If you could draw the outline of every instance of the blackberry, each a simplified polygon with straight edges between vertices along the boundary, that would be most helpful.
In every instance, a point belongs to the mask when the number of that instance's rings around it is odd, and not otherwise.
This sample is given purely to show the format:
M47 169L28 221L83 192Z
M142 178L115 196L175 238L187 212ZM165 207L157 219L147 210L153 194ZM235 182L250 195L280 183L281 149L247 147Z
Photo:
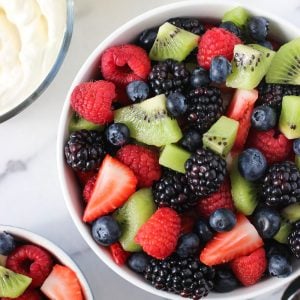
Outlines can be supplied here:
M187 185L187 180L184 174L179 173L166 169L165 170L163 176L154 184L153 189L154 200L156 204L160 207L170 207L179 212L182 212L197 204L198 198L193 195Z
M263 179L262 190L262 197L265 202L268 206L279 207L283 207L296 202L300 202L300 173L294 163L289 161L286 161L281 163L277 163L271 166L267 171Z
M205 133L224 113L222 97L219 89L215 87L200 87L189 91L187 98L188 107L186 113L188 122L190 123L190 127L197 129L201 133Z
M154 93L158 95L161 94L169 95L172 92L183 92L186 88L189 82L190 72L185 68L184 64L175 61L170 59L159 63L153 66L152 70L149 75L149 80L150 86Z
M185 175L187 179L188 185L193 194L199 197L205 197L209 195L218 190L220 186L223 182L225 178L226 174L226 164L225 160L220 157L209 150L203 149L199 149L194 153L190 157L185 164L186 173Z
M300 259L300 221L298 221L295 225L295 227L293 231L291 233L288 238L288 243L289 247L296 258Z
M144 276L146 280L150 281L153 286L158 289L174 293L186 298L195 299L199 299L206 296L213 287L213 280L215 273L214 269L204 265L198 259L190 257L184 259L178 257L175 253L171 256L164 260L151 259L145 271Z
M79 130L71 133L67 142L64 149L67 164L75 170L79 170L85 172L97 169L100 165L106 153L105 146L104 138L102 134L97 131L93 130Z
M181 28L185 30L193 33L197 35L201 35L205 32L205 28L204 26L199 19L195 18L190 18L179 17L175 18L172 18L166 21L177 27Z

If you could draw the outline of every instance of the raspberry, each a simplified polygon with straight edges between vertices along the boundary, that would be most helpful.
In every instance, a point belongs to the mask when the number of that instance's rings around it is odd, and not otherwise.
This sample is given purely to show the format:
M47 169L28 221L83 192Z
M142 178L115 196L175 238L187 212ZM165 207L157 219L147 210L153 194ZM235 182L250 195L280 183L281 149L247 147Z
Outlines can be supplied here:
M84 82L75 87L72 93L71 98L71 106L80 116L89 121L98 124L103 125L112 121L113 119L113 113L111 107L112 102L116 97L115 87L113 83L101 80L93 82Z
M90 179L98 173L94 171L82 172L84 171L76 171L76 175L78 178L81 185L81 186L85 186L85 185L89 180Z
M197 207L198 212L202 217L207 218L216 210L220 208L225 208L229 209L233 211L234 207L231 192L230 184L228 180L225 180L217 192L214 193L207 197L200 200Z
M31 287L40 287L51 271L52 269L53 263L51 255L45 250L37 246L33 245L22 245L14 250L7 258L6 267L14 272L22 274L32 278Z
M146 80L151 69L151 63L146 51L139 47L134 45L128 44L129 45L124 45L112 47L106 50L103 54L101 58L101 69L103 77L107 80L114 82L115 84L123 86L126 85L132 81L139 80Z
M26 290L22 295L16 298L13 299L15 300L43 300L44 298L41 294L41 293L36 290L33 290L29 289L31 290ZM1 300L12 300L12 298L1 298Z
M211 60L216 56L220 55L226 57L230 61L232 60L234 47L236 44L240 44L243 42L239 38L230 32L222 28L213 28L205 32L205 33L201 38L199 43L198 52L197 58L199 65L206 69L210 69Z
M95 183L97 179L97 175L95 175L89 179L84 187L83 192L83 197L86 202L88 202L91 197L92 193L94 189Z
M181 227L181 221L179 215L173 209L169 208L159 208L150 218L147 222L142 225L137 234L134 241L141 245L144 251L149 255L158 259L164 259L172 254L176 247L177 241L180 233Z
M251 254L247 256L243 256L235 259L231 262L231 266L233 271L235 275L241 283L245 286L253 285L261 278L264 273L266 269L267 263L266 256L264 248L259 248Z
M138 180L138 187L148 187L152 186L153 182L157 180L161 177L161 168L158 161L158 157L157 153L152 150L146 148L142 146L136 145L126 145L117 152L116 158L130 168L134 173Z
M111 254L113 258L113 259L117 265L121 266L125 264L127 260L130 255L130 253L125 251L122 247L120 243L118 242L109 246Z
M261 151L265 156L268 164L272 164L276 162L280 162L285 160L289 158L291 154L293 145L292 141L287 139L284 135L279 132L277 132L273 129L267 131L263 131L251 130L248 139L247 143L248 147L253 147Z

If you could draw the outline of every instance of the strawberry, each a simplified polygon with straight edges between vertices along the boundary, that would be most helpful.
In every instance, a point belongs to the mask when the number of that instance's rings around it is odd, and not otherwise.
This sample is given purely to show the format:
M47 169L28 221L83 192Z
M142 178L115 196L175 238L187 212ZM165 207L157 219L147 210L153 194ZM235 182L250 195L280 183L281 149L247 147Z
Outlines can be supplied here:
M202 251L200 255L200 261L209 266L225 263L234 259L241 256L249 254L258 248L263 246L263 241L257 232L255 228L244 215L238 213L237 218L237 222L235 226L231 231L225 232L217 233L212 240L207 243L205 247Z
M113 211L124 204L128 199L136 190L137 180L132 170L125 165L109 155L106 155L99 170L94 188L89 201L85 209L83 217L83 222L91 222L97 218Z
M124 250L119 242L118 242L109 246L111 254L113 258L113 259L117 265L121 266L125 264L127 260L130 255L130 253Z
M264 248L259 248L247 256L238 257L231 262L231 266L232 270L239 281L245 286L249 286L254 284L260 280L266 270L267 264L266 254Z
M50 274L42 285L41 290L49 299L62 300L84 300L81 289L81 286L77 277L75 273L70 269L68 267L56 264L53 268Z

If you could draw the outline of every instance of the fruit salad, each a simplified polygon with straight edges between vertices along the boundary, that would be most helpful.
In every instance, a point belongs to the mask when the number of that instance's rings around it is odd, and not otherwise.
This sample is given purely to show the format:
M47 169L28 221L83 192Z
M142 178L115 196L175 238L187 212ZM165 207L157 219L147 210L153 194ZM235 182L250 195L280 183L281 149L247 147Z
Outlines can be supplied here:
M44 299L57 300L71 299L78 300L84 300L83 295L79 281L75 273L68 267L63 265L50 253L45 249L37 245L23 241L4 231L0 233L0 300L7 300L11 299L22 300L40 300Z
M82 220L90 226L93 239L101 246L109 249L115 262L121 267L126 265L156 288L193 299L200 299L211 291L226 293L241 287L253 285L265 278L289 276L293 270L293 261L300 256L300 38L281 44L269 35L269 22L265 17L250 15L243 7L236 7L224 15L223 19L212 23L187 16L172 18L153 28L148 28L127 44L112 46L104 51L98 59L98 71L93 78L76 86L70 96L72 115L64 150L66 164L73 169L82 192L83 213Z

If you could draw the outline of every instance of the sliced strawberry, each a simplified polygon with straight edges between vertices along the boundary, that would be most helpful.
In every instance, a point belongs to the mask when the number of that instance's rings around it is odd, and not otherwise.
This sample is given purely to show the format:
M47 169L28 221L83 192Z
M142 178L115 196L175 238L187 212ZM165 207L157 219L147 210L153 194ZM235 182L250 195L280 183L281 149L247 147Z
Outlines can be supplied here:
M125 165L109 155L106 155L99 170L94 188L89 201L84 212L83 219L84 222L91 222L97 218L113 211L124 204L133 193L136 191L137 179L131 169Z
M109 246L111 254L113 258L113 259L117 265L121 266L125 264L127 260L130 255L130 253L124 250L119 242L117 242Z
M238 213L237 218L237 223L231 231L227 232L217 233L212 240L208 242L203 250L200 255L200 261L209 266L225 263L234 259L241 256L247 255L251 253L255 250L263 246L263 241L257 232L255 228L244 215Z
M53 268L50 274L42 285L41 290L49 299L62 300L84 300L82 293L80 284L75 273L70 269L68 267L56 264Z
M233 149L233 152L238 152L242 150L245 144L251 124L251 117L254 106L254 104L258 98L258 94L257 90L247 90L237 89L235 93L227 111L227 116L239 122L239 127L237 135Z

